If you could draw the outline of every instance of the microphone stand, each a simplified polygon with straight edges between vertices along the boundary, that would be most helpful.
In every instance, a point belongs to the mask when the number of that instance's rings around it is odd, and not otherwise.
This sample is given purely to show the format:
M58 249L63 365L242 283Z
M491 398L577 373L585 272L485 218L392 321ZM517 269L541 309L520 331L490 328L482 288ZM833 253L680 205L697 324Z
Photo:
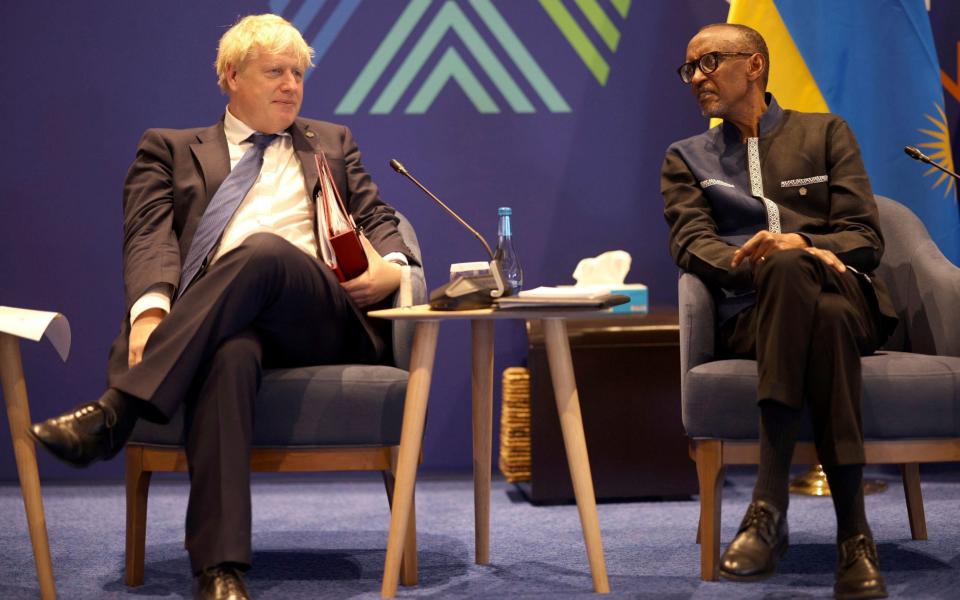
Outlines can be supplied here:
M932 166L949 175L960 182L960 175L942 166L913 146L905 146L904 151L907 155L914 159Z
M512 291L504 276L499 262L484 237L414 177L407 170L397 159L392 159L389 164L395 171L409 180L476 237L480 241L490 258L489 266L490 276L493 281L493 286L486 288L487 284L483 282L483 277L459 277L455 280L431 292L431 304L435 309L448 310L457 310L480 307L473 304L480 302L487 306L491 305L494 299L507 295ZM483 301L476 298L476 292L481 291L485 294L488 289L488 294ZM459 302L449 299L462 296L464 298ZM464 292L468 285L472 292ZM466 298L467 294L474 297ZM435 299L440 299L435 304Z

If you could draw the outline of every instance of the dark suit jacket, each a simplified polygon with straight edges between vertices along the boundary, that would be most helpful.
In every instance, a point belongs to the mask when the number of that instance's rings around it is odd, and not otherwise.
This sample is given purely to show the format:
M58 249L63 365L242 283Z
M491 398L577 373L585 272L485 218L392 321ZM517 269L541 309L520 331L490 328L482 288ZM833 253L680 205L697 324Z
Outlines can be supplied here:
M768 95L769 107L760 120L759 148L764 196L778 206L783 233L797 233L806 238L811 245L833 251L841 261L866 275L878 267L884 248L876 204L855 137L843 119L831 114L814 114L781 109L773 97ZM753 276L748 260L732 270L730 263L735 249L758 231L769 227L763 202L752 196L745 145L736 127L728 123L670 145L661 171L661 189L665 203L665 216L670 228L670 251L678 266L701 277L714 292L721 322L752 303ZM873 283L880 311L885 317L896 317L882 281Z
M127 313L121 325L121 331L111 351L111 372L126 371L127 340L129 333L129 309L150 287L164 282L175 289L178 284L182 265L197 227L209 202L230 171L229 153L222 120L206 128L178 130L172 129L149 129L142 136L135 159L129 170L124 187L124 223L123 264ZM321 150L326 154L335 182L349 211L366 236L381 255L393 252L403 253L413 265L415 260L396 228L397 220L392 208L381 200L377 187L363 167L359 150L348 127L321 121L298 118L288 131L292 134L293 145L303 167L307 190L314 199L320 182L313 155ZM354 307L362 322L366 323L363 312Z

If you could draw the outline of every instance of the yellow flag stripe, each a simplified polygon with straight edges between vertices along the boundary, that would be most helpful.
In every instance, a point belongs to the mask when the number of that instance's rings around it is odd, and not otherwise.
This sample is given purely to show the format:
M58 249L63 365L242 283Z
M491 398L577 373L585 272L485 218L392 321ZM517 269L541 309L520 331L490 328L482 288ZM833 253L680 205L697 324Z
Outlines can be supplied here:
M829 112L829 108L825 99L794 42L775 5L773 0L732 0L728 15L727 22L746 25L759 31L766 41L770 55L771 69L767 90L773 93L782 107L808 112ZM715 119L711 122L712 126L721 121Z
M828 105L781 17L773 0L732 0L727 22L743 24L752 27L761 33L766 41L770 52L771 70L768 88L776 97L781 106L807 112L829 112Z

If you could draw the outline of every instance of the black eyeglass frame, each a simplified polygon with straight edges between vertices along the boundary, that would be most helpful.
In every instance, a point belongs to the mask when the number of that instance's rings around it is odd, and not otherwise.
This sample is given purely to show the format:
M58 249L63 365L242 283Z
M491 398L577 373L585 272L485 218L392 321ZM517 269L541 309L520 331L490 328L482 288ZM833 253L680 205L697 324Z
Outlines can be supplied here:
M695 60L685 63L678 67L677 72L684 84L690 84L697 68L705 75L715 72L721 62L721 58L736 56L753 56L756 52L732 52L712 51L702 55ZM702 61L707 56L712 56L716 62L712 68L706 68ZM689 76L685 78L684 73L685 68L689 68Z

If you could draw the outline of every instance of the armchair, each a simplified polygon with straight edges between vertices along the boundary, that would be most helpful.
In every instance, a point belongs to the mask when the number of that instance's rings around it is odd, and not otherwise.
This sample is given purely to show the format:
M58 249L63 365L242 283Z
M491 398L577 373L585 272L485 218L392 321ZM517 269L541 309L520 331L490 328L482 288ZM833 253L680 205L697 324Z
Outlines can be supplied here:
M887 283L901 323L880 352L862 359L863 391L862 413L864 429L867 464L900 464L912 539L928 538L919 481L919 462L960 461L960 271L943 256L918 218L906 207L888 198L876 196L886 246L883 260L875 275ZM690 273L683 273L679 283L682 420L690 442L690 455L697 465L700 493L700 518L697 539L701 546L701 579L716 580L718 573L723 472L726 465L759 463L759 417L756 405L757 367L753 360L714 360L715 309L711 295L701 280ZM802 433L793 458L794 463L813 464L818 462L809 424Z
M380 470L383 474L388 503L392 503L396 457L398 450L413 331L411 322L401 321L393 324L393 354L395 366L373 365L326 365L265 371L256 403L251 470L263 472L303 472L349 470ZM165 426L140 420L126 447L126 585L137 586L143 582L148 491L152 473L160 471L187 471L187 464L183 444L183 412L182 408ZM426 302L426 286L422 267L404 267L400 288L395 296L395 306L406 306ZM411 510L401 571L401 580L404 585L416 584L416 548L415 521ZM412 225L398 212L400 232L409 249L420 259L419 244Z

